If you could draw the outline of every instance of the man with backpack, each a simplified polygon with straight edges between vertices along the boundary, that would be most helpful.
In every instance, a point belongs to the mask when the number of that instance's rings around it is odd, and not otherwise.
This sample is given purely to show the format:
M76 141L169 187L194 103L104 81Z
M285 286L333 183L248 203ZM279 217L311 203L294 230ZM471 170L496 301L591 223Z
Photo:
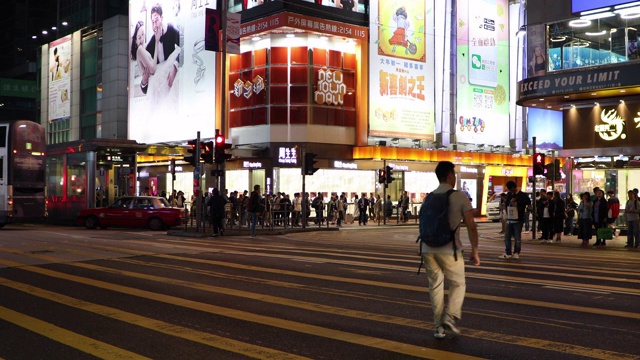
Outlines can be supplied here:
M531 203L528 195L519 190L516 183L513 181L508 181L506 185L508 192L506 199L506 208L505 208L507 216L504 239L505 245L505 253L504 253L498 257L502 259L508 259L510 258L519 259L521 248L521 237L522 229L525 219L525 210ZM515 241L514 247L512 252L512 236Z
M433 336L437 339L444 339L446 335L445 328L456 334L461 333L455 324L462 316L462 305L466 291L465 268L459 231L459 227L462 219L466 225L471 246L470 262L476 266L480 265L478 246L478 231L474 220L472 207L468 198L461 192L452 190L456 183L455 165L448 161L440 161L437 166L435 172L440 184L435 190L426 197L420 210L420 238L421 254L429 282L429 293L434 314L435 331ZM449 286L449 292L448 303L445 310L444 292L445 278Z

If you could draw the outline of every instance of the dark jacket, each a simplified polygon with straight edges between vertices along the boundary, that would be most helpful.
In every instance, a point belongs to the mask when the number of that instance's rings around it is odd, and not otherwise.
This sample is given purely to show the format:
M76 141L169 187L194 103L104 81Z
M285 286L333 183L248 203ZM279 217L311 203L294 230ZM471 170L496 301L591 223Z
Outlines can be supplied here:
M175 50L176 46L180 46L180 34L178 30L170 23L168 22L166 32L161 36L160 43L162 44L165 60L169 58L170 54ZM150 54L154 54L155 50L156 40L154 34L151 38L146 47L146 49ZM180 58L179 55L176 59L176 61L180 62ZM160 63L160 59L158 58L157 62Z
M210 213L212 218L220 217L224 217L225 211L225 205L227 202L222 196L218 195L214 195L209 198L207 205L210 209Z
M542 197L536 202L537 210L537 218L539 219L543 219L544 209L548 205L549 201L546 195ZM552 213L550 211L550 217Z
M607 201L603 196L598 203L598 198L593 204L592 217L594 224L601 226L607 223L608 211L608 205ZM597 211L598 215L596 219L596 206L598 206Z
M250 196L248 207L248 212L255 213L261 213L263 212L265 208L261 198L260 194L255 191L253 191Z
M525 208L531 203L528 195L521 191L519 191L515 194L509 192L507 196L506 204L507 208L513 202L511 201L515 199L516 204L518 212L518 222L524 222L525 218Z

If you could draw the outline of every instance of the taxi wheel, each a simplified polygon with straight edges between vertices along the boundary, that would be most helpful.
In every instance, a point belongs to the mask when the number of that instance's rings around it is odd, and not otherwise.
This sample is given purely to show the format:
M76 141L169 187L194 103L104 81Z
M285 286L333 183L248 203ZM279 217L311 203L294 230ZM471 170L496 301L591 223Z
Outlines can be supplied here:
M89 229L95 229L98 225L99 223L97 217L93 216L90 216L86 218L84 223L86 228Z
M152 230L162 230L164 226L164 225L161 219L156 217L155 217L148 220L148 227Z

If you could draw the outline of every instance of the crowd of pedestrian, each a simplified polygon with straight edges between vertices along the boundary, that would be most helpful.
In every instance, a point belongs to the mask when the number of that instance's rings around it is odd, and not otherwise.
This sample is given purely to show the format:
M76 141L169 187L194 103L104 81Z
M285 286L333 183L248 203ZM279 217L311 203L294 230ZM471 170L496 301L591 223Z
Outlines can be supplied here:
M585 247L589 246L591 239L595 237L594 247L606 247L606 241L615 238L619 232L616 226L616 221L620 213L621 204L614 191L609 190L606 195L602 189L595 187L593 193L587 192L579 194L580 202L576 204L571 193L567 193L563 199L559 191L548 191L543 189L536 193L536 202L535 215L539 226L540 238L540 244L561 243L563 235L577 235L578 239L582 240L581 246ZM508 193L504 194L504 200L500 208L504 211L503 224L503 230L505 245L505 251L499 258L519 258L521 233L524 224L524 231L529 233L529 211L533 211L529 197L517 189L515 183L511 181L507 183ZM626 248L638 248L640 244L640 202L638 198L638 189L628 191L628 199L624 208L624 220L627 226L627 241ZM512 250L512 238L515 245Z
M370 220L376 222L392 218L394 209L397 209L398 222L407 222L411 215L409 208L410 200L407 192L402 193L396 205L392 202L390 194L384 202L379 194L364 192L349 198L345 191L339 195L334 193L327 197L321 192L312 195L308 192L303 193L295 192L292 197L282 191L274 194L263 193L257 184L250 194L246 189L244 192L213 189L211 193L205 192L202 197L203 220L209 223L213 229L212 236L222 236L226 227L249 227L254 235L255 224L265 227L307 227L312 225L323 226L342 226L346 223L352 224L356 222L361 226L366 226ZM189 208L190 219L195 219L197 200L196 196L191 197L189 207L182 191L174 190L170 196L164 195L173 207Z

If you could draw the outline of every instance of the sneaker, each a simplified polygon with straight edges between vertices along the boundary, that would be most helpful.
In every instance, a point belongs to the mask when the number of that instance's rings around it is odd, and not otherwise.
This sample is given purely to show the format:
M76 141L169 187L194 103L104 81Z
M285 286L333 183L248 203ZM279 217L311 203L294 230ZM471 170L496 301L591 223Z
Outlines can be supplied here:
M456 335L460 335L460 330L456 327L454 319L449 315L445 314L442 321L443 321L443 325Z
M503 255L498 256L498 258L503 259L507 259L512 258L512 255L509 255L505 253L501 254Z
M446 337L446 333L444 328L443 326L439 326L435 331L434 333L434 337L437 339L443 339Z
M211 234L211 237L217 237L218 235L214 233L215 234Z
M512 257L515 259L519 259L519 254L518 253L514 253Z

